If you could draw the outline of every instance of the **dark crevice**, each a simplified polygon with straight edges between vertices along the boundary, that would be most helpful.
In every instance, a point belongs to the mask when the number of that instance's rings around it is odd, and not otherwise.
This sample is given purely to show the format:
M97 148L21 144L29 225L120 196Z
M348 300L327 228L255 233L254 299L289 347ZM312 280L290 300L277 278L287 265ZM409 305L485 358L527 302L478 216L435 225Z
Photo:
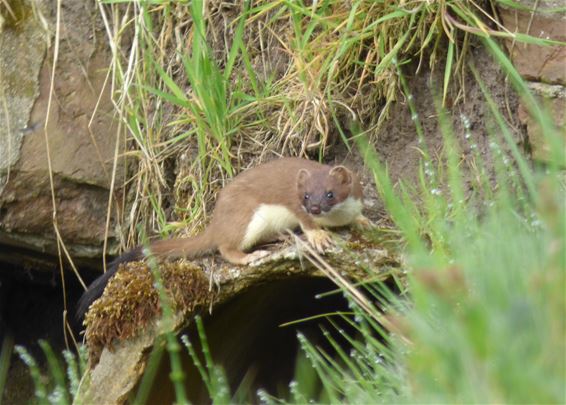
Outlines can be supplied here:
M59 353L66 348L63 325L64 304L62 283L59 275L54 272L38 271L28 268L19 267L11 263L0 262L0 342L4 342L7 337L13 338L13 344L23 346L35 358L41 370L47 371L46 359L38 343L39 339L47 341L53 349L55 353ZM34 397L33 384L27 367L20 360L16 353L12 352L6 385L2 394L3 403L29 403ZM65 272L67 299L70 310L82 292L82 288L73 274Z
M325 317L284 327L279 326L285 323L322 314L349 311L347 300L340 294L334 294L318 300L315 295L336 289L335 285L327 279L301 277L251 287L238 296L215 308L212 314L203 314L203 321L214 362L225 370L232 394L244 383L248 392L254 393L261 388L274 395L285 396L288 391L289 382L293 379L297 356L301 352L297 336L299 332L306 336L309 341L330 353L335 353L322 332L322 328L328 331L342 344L347 346L345 339L341 338L333 325ZM194 403L209 403L209 395L184 346L181 351L189 399ZM169 356L164 356L148 403L173 403L175 397L169 378ZM194 323L184 333L188 335L191 342L200 350L198 335ZM354 335L354 331L338 316L332 316L333 321L348 333ZM252 397L247 400L258 401Z

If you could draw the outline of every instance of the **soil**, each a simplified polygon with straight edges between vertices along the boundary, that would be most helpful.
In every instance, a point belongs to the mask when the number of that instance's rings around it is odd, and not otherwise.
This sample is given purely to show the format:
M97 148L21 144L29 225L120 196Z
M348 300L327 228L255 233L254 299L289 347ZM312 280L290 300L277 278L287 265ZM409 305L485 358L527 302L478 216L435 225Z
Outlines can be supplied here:
M468 68L461 86L452 89L448 100L452 100L448 108L449 121L461 151L461 168L466 178L468 192L474 187L469 170L474 163L474 153L478 152L489 171L491 164L490 134L494 136L494 124L488 117L492 116L479 84ZM418 181L423 148L419 141L413 118L405 99L392 104L388 118L380 129L372 134L373 145L383 163L387 166L390 177L394 183L401 181L415 185ZM416 64L407 66L404 71L423 130L425 143L435 164L442 166L443 136L439 128L438 113L434 100L440 98L444 73L440 70L432 71L423 67L417 72ZM519 99L508 84L504 73L488 52L482 47L472 48L468 61L477 66L481 80L511 129L514 138L520 149L528 151L526 128L518 120ZM365 185L365 199L367 214L373 221L387 220L382 202L377 194L374 180L365 167L361 156L355 147L350 153L342 143L333 148L329 161L343 163L357 170L361 175ZM460 99L454 103L459 94Z

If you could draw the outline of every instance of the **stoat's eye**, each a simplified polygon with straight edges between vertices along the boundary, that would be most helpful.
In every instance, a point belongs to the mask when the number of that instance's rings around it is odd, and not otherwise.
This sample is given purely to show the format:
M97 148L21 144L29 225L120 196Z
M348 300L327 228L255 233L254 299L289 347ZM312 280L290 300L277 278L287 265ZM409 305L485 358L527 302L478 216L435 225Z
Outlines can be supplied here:
M305 193L304 196L304 200L306 200L310 199L310 195L309 193Z
M328 191L326 194L326 199L330 199L329 200L334 198L334 193L332 191Z

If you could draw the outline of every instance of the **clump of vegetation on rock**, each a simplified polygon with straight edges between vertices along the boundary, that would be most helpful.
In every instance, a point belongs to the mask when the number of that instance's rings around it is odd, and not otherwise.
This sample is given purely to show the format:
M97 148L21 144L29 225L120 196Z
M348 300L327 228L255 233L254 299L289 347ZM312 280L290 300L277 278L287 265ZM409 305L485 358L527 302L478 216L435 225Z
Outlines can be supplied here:
M89 356L92 367L96 364L103 348L107 347L111 348L118 340L123 340L137 336L150 323L158 320L162 312L162 307L158 290L155 287L155 279L147 264L142 262L133 262L120 265L120 269L110 281L101 297L93 303L85 317L86 339L89 350ZM193 264L181 261L169 263L163 263L159 265L160 276L169 306L180 315L193 311L196 307L209 305L212 295L209 286L209 281L201 268Z

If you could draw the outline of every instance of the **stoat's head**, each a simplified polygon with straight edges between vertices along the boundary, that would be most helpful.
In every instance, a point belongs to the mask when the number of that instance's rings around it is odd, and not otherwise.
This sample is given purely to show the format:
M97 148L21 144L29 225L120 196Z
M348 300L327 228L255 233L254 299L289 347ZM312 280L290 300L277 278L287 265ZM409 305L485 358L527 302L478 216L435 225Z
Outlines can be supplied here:
M323 215L331 211L333 207L347 199L352 190L353 177L351 171L343 166L336 166L329 170L326 168L319 170L310 170L302 169L298 172L297 181L297 186L298 196L305 211L313 216Z

